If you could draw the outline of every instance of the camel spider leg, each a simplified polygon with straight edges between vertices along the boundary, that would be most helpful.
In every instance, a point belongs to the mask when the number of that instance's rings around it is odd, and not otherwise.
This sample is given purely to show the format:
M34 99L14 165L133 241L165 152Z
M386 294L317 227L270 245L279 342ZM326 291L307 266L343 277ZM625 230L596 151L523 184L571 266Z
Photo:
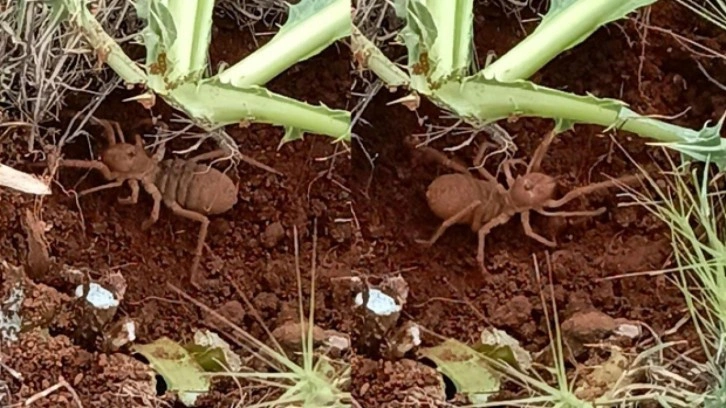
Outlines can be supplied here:
M502 162L502 169L505 175L508 188L512 188L514 184L515 180L512 173L512 166L518 164L522 165L527 166L527 163L522 159L509 159Z
M483 142L479 147L473 163L475 167L482 177L488 181L495 183L498 183L497 179L488 171L483 167L483 163L487 148L490 147L495 146L494 144L487 142Z
M167 204L175 215L197 221L201 224L197 240L197 244L192 265L189 272L190 274L190 281L194 287L199 288L199 283L198 270L202 255L207 234L208 228L210 222L208 218L202 214L182 208L180 205L175 202L168 202Z
M478 230L478 245L477 260L480 265L482 274L486 274L487 272L484 262L485 244L485 239L487 234L494 228L507 222L511 218L511 214L507 213L503 213L498 216L490 221Z
M618 179L605 181L577 188L572 190L559 200L548 200L544 205L544 207L551 208L557 208L577 198L595 191L608 188L615 186L619 183L629 184L635 181L639 181L641 178L636 175L632 175L628 176L625 176Z
M434 244L444 233L447 229L471 214L477 207L481 205L481 201L475 201L468 205L468 206L461 210L453 216L445 220L440 226L431 238L427 240L416 240L416 242L423 245L430 246Z
M90 194L96 192L108 189L115 188L122 186L126 180L122 179L113 182L98 186L87 189L77 193L77 197L79 197Z
M123 205L132 205L138 203L139 191L139 182L135 179L129 179L128 182L130 189L131 187L131 192L130 196L125 198L119 197L118 202Z
M550 212L545 210L539 209L535 210L536 212L545 216L554 217L589 217L598 216L606 212L606 208L602 207L596 210L574 211L566 211Z
M459 173L466 174L470 174L468 168L464 165L455 160L450 158L437 150L427 146L416 149L429 157L429 159L434 161Z
M527 174L540 171L542 161L548 150L552 142L557 134L554 128L544 139L535 151L527 169Z
M62 159L58 162L60 166L66 167L77 168L94 169L100 172L106 180L114 180L115 178L114 174L111 171L106 165L99 161L75 160L70 160Z
M121 131L120 126L117 122L91 117L91 122L104 128L104 135L110 147L117 143L117 135L122 144L124 141L124 137Z
M523 227L525 234L529 237L548 247L556 247L556 242L547 239L537 233L532 229L530 221L530 211L526 211L521 213L521 223Z

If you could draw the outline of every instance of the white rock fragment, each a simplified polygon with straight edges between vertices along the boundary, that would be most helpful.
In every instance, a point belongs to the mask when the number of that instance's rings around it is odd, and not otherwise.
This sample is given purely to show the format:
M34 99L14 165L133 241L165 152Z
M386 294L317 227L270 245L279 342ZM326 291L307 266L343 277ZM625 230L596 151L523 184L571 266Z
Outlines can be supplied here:
M102 309L104 310L114 308L119 306L119 302L111 291L107 290L97 283L90 283L88 293L86 296L86 300L97 309ZM78 285L75 291L76 297L83 297L84 285Z
M133 321L129 320L124 324L124 328L127 334L127 339L131 342L135 341L136 340L135 333L135 324Z
M366 308L378 316L389 316L400 312L402 308L396 301L395 299L388 295L377 289L371 289L367 292L369 297L366 306ZM356 294L355 303L358 307L363 305L363 292Z
M638 325L630 323L626 323L618 326L614 333L617 335L627 337L633 339L640 337L642 333L641 329Z
M408 328L407 332L411 339L414 346L419 346L421 343L420 329L418 325L412 325Z
M341 352L347 350L350 346L350 339L345 336L334 334L328 337L326 341L328 346L337 350Z

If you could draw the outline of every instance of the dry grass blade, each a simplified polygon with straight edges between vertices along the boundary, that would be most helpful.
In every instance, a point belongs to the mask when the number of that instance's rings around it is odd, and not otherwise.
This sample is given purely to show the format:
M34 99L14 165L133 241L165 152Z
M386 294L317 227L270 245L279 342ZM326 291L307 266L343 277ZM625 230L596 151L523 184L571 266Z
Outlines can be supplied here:
M51 195L50 186L38 178L34 176L5 165L0 164L0 186L6 187L25 193L40 195Z
M98 88L109 79L103 68L98 66L94 52L84 45L81 33L66 30L59 15L53 12L46 2L6 0L0 7L0 87L0 104L7 105L17 120L21 119L32 124L30 135L27 141L29 151L35 151L35 139L42 133L39 124L57 119L65 98L71 91L95 95ZM97 3L98 19L108 31L119 37L126 37L125 30L136 31L130 3L122 0L102 0Z

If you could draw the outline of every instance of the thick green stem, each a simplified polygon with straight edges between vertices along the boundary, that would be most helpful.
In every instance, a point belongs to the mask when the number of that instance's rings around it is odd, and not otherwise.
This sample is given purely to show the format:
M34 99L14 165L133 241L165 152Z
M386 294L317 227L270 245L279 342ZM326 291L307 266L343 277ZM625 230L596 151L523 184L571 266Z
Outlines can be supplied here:
M583 41L607 22L620 18L635 8L653 3L657 0L574 0L569 2L564 2L550 10L536 30L516 46L483 70L485 77L489 79L496 79L503 82L529 78L561 53L573 47Z
M313 106L297 100L273 93L262 87L254 86L239 88L219 83L216 79L194 84L183 84L175 89L165 98L177 108L186 112L189 116L206 122L212 126L227 125L246 121L277 125L345 140L350 139L350 112L329 109L323 106Z
M400 87L398 86L408 87L410 83L410 79L408 75L394 63L389 59L369 40L354 25L351 41L353 56L355 60L365 68L369 69L375 73L388 87Z
M432 52L431 59L437 61L437 65L432 76L435 82L439 77L447 77L453 74L459 77L466 75L471 59L471 52L473 29L473 0L430 0L426 3L437 29L437 35Z
M448 82L435 91L431 96L445 107L472 122L487 123L513 116L551 118L566 123L574 123L593 124L607 127L611 126L666 143L694 144L704 142L702 132L674 125L639 115L627 108L624 103L616 100L574 95L565 92L538 86L526 81L504 83L485 79L481 74L459 82ZM718 142L708 139L715 147ZM722 146L718 152L723 155Z
M350 35L351 27L351 12L349 0L335 0L331 3L302 21L294 21L289 28L286 23L276 37L239 62L217 75L219 80L223 83L241 87L252 85L263 85L292 66L320 52L342 37Z
M100 59L110 66L126 83L133 84L145 84L147 81L147 77L144 71L132 60L127 56L113 38L108 35L100 24L86 7L84 2L80 0L52 0L51 5L55 8L65 8L69 22L77 29L83 33L89 43L96 51Z

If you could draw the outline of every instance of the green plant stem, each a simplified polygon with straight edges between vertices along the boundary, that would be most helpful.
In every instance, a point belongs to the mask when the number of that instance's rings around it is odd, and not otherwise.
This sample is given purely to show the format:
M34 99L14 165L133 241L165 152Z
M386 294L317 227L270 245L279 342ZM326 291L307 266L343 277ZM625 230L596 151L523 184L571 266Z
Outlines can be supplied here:
M398 86L408 87L410 83L410 78L407 74L388 58L369 40L354 25L352 33L351 40L353 56L363 67L372 70L388 87L400 87Z
M68 17L73 26L81 31L103 61L107 64L128 84L145 84L148 78L143 70L132 60L126 55L118 44L106 33L101 25L85 6L85 4L77 0L54 0L50 3L56 12Z
M501 57L483 70L485 78L507 81L529 78L561 53L573 47L583 41L609 20L608 16L618 16L633 8L633 3L638 3L639 6L653 3L658 0L571 0L551 7L559 7L559 10L551 10L535 31Z
M538 86L526 81L503 83L497 81L484 79L481 74L458 83L453 81L444 84L430 96L437 100L449 109L471 122L488 123L515 115L520 116L550 118L565 122L592 124L608 127L612 126L665 143L691 143L701 140L701 132L667 123L639 115L626 107L624 103L611 99L601 99L590 96L579 96L556 90ZM725 141L718 147L722 150Z
M182 84L165 97L170 103L190 116L204 121L213 126L227 125L246 121L273 124L347 140L350 136L349 112L343 111L331 110L323 106L313 106L297 100L273 93L260 86L252 86L240 88L222 84L214 80L206 80L196 84Z
M465 76L470 65L473 29L473 0L428 0L427 6L436 26L437 33L436 40L433 45L432 57L437 60L435 73L431 76L435 79L453 74L460 77Z
M349 0L335 0L309 18L295 24L288 29L284 26L277 36L242 60L217 75L221 82L239 87L251 85L263 85L292 66L318 53L342 37L350 35L351 27L351 12Z

